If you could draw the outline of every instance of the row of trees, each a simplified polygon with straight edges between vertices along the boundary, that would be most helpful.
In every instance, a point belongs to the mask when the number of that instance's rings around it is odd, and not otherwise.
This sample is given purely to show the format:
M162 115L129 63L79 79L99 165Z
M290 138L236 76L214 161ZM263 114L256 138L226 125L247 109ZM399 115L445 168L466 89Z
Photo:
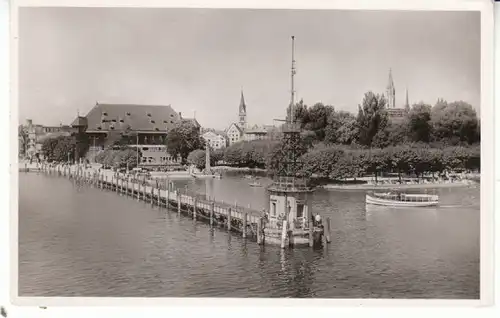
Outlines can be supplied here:
M397 173L400 179L402 175L415 175L419 177L425 174L440 174L447 171L480 170L480 146L469 147L457 146L452 146L444 148L432 148L423 146L419 144L392 146L384 148L364 149L351 149L340 146L330 146L322 144L315 147L302 157L303 165L303 174L336 180L359 177L369 174L380 175L380 173L389 172Z
M336 111L333 106L317 103L310 108L301 101L294 106L295 119L300 123L303 130L310 132L315 142L324 142L328 144L358 145L369 147L387 147L412 142L438 143L446 145L474 144L480 141L480 122L475 111L471 105L462 101L458 101L449 103L443 99L439 99L434 106L422 102L413 105L410 109L406 111L401 121L390 121L386 106L386 101L383 95L367 92L358 108L357 116L345 111Z
M95 160L96 162L110 167L117 168L125 168L132 169L136 167L141 154L139 153L134 149L124 147L119 149L114 149L110 148L103 151L96 155Z
M42 144L41 150L46 160L51 161L63 162L64 161L74 161L80 158L84 157L88 149L88 141L85 135L81 134L74 134L70 136L60 136L53 138L49 138L45 140Z
M426 144L418 143L407 144L382 148L356 148L340 145L331 145L324 143L320 143L309 149L304 143L301 153L302 174L308 176L313 175L317 177L337 180L360 177L369 174L379 175L384 172L393 172L402 175L414 174L420 176L426 173L434 174L446 171L479 170L480 166L480 145L466 147L462 146L451 146L443 148L433 148ZM212 158L212 165L222 158L229 165L240 167L251 167L266 168L271 175L276 173L285 153L281 153L281 145L280 141L261 140L236 143L222 151L215 152ZM190 163L202 168L205 163L205 152L197 149L190 154Z

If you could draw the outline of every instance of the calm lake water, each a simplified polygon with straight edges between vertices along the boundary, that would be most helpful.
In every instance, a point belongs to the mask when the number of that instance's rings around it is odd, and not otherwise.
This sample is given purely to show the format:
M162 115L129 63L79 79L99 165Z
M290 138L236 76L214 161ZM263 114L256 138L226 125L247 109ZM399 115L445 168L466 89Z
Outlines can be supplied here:
M20 172L19 179L19 296L138 297L307 297L330 298L479 298L479 267L480 233L479 188L462 188L431 190L439 194L442 207L430 209L365 208L364 191L316 191L313 206L315 211L332 219L332 243L321 249L291 249L283 251L277 246L262 246L220 229L210 229L209 225L114 193L77 185L64 178ZM176 185L214 196L218 199L260 209L266 206L265 189L248 187L248 181L237 176L228 176L221 180L179 181Z

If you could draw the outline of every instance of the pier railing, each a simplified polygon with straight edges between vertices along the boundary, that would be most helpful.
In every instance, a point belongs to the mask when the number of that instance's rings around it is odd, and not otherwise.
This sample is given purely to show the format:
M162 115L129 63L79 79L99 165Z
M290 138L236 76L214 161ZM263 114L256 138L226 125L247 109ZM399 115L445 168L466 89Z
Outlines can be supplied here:
M273 218L269 219L263 212L259 211L233 203L218 201L214 198L182 188L177 188L165 181L159 182L117 174L109 170L99 171L82 167L42 165L40 171L50 174L67 177L79 185L84 185L110 191L158 206L167 208L167 210L190 216L194 219L204 220L212 226L224 227L229 231L238 232L244 237L255 238L259 243L263 242L264 228L281 230L282 223ZM312 223L301 219L294 222L294 229L310 230Z

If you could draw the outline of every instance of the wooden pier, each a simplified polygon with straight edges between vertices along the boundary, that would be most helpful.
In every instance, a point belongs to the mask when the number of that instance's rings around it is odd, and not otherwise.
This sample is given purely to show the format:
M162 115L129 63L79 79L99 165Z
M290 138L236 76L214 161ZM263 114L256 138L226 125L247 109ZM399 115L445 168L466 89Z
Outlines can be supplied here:
M266 223L263 212L257 211L250 208L218 201L200 194L192 193L178 189L174 189L173 184L169 186L166 181L158 182L157 186L145 180L139 180L129 177L119 176L111 171L103 171L99 173L94 170L64 166L42 165L39 171L51 175L66 177L79 184L117 193L122 196L127 196L168 210L191 218L195 220L207 222L212 227L223 228L230 232L241 235L247 239L253 240L261 244L265 244L265 228L274 227L281 231L281 226L271 223ZM311 236L309 246L322 245L321 238ZM312 222L305 222L304 231L312 232ZM324 238L328 244L330 237L329 232ZM22 169L27 172L31 170ZM329 219L326 224L330 224Z

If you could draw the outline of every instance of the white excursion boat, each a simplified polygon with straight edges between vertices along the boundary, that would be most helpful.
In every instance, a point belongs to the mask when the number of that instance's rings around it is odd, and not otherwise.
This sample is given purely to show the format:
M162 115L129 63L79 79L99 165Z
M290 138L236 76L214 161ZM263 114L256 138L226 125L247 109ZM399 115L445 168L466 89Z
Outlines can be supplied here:
M381 205L385 206L408 207L424 207L437 206L439 202L439 198L437 195L419 194L388 193L372 193L370 194L366 194L366 204Z

